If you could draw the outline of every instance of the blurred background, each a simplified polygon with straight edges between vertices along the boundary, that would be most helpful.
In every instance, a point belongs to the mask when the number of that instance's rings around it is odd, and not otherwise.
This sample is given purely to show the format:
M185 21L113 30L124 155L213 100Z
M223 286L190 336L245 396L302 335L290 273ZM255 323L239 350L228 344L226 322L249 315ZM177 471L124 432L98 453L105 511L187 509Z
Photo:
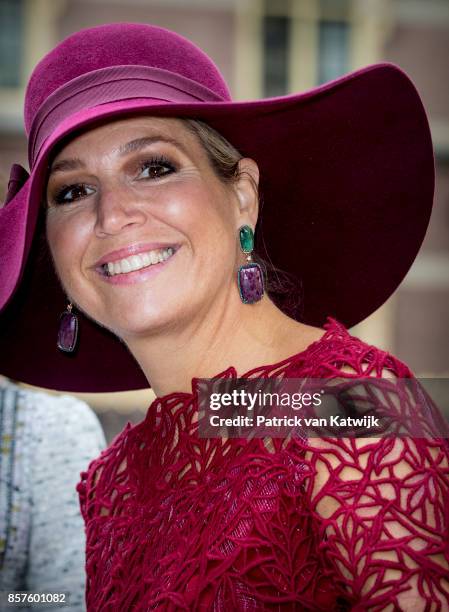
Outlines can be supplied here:
M25 84L34 66L56 43L79 29L110 22L124 21L150 23L171 29L189 38L213 58L227 81L236 100L276 96L308 89L368 64L384 61L396 62L411 77L421 95L428 114L434 143L436 164L436 195L431 223L421 251L408 275L391 299L368 319L351 330L352 334L393 353L408 364L418 377L449 377L449 0L125 0L0 0L0 201L4 197L11 163L17 162L27 167L26 143L22 115ZM108 441L129 421L135 423L142 419L153 397L150 390L132 393L81 395L98 414ZM367 239L367 248L376 248Z

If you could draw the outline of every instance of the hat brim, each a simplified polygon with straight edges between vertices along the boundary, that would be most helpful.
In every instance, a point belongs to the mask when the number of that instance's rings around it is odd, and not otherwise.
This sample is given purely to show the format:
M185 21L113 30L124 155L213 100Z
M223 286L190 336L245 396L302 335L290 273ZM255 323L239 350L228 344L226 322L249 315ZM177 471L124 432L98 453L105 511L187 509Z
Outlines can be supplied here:
M3 246L0 283L2 303L9 301L0 318L0 371L7 376L32 384L67 391L120 391L149 387L146 379L125 345L107 331L83 316L78 353L74 356L61 353L56 347L58 320L66 304L42 239L34 235L49 155L59 145L82 131L118 117L147 113L155 116L196 118L207 122L231 142L243 155L254 158L260 167L263 204L256 233L256 250L281 269L288 271L302 283L301 321L321 327L329 315L351 328L379 308L398 287L418 253L430 219L434 188L434 166L431 136L424 108L412 81L393 64L378 64L355 72L301 94L248 102L166 104L146 99L121 100L81 111L65 119L44 145L27 183L0 214L0 234L9 236L7 248Z

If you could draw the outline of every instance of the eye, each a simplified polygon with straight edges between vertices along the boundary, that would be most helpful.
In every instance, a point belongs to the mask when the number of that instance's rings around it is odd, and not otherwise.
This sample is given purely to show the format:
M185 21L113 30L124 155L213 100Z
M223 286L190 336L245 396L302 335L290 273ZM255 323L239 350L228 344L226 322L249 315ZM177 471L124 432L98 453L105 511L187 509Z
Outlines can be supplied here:
M176 169L172 163L165 157L161 156L162 157L153 158L149 160L144 161L140 166L139 180L154 179L164 178L163 177L176 171Z
M87 197L95 193L95 189L85 184L74 184L72 185L67 185L60 188L56 193L53 198L56 204L67 204Z

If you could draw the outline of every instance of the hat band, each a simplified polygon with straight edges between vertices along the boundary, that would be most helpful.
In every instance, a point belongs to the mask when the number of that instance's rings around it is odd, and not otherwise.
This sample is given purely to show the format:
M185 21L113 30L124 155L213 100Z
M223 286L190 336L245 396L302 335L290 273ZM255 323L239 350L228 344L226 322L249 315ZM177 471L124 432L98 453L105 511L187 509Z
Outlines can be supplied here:
M104 68L86 73L64 84L47 97L34 117L29 134L29 163L32 168L41 149L47 139L61 122L78 111L106 103L137 98L146 98L170 103L213 102L223 102L223 98L203 85L184 76L162 69L139 65L125 65Z

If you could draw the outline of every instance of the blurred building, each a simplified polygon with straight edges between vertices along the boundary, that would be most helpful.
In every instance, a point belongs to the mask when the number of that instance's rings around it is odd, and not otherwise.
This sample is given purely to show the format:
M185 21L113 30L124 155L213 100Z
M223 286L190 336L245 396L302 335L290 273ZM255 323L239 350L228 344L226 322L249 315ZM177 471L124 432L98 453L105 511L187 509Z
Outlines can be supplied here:
M448 68L449 46L449 1L442 0L126 0L0 0L0 179L7 180L10 164L19 161L26 165L26 149L22 120L24 86L32 69L42 56L60 40L81 28L117 21L146 22L172 29L192 40L214 59L228 82L235 99L248 99L280 95L306 89L368 64L383 61L395 62L409 74L421 94L429 117L435 148L437 173L435 207L427 236L416 262L396 293L382 308L352 331L367 341L389 350L408 363L418 375L449 376L449 89ZM131 410L136 403L113 402L115 408L129 404ZM115 423L109 431L121 428Z

